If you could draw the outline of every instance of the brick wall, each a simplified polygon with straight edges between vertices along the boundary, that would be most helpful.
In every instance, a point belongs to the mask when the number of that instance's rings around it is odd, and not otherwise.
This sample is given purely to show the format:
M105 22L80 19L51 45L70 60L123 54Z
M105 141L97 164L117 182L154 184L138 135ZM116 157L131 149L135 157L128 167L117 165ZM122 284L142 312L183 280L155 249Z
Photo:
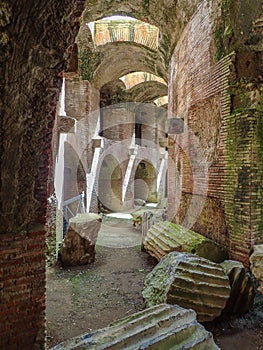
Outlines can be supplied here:
M193 229L217 241L229 249L231 257L240 260L248 266L248 258L253 242L260 241L260 206L262 195L258 191L262 168L259 162L255 167L255 159L261 159L258 152L260 141L258 126L260 122L259 113L254 111L249 89L260 95L254 69L245 69L245 58L250 65L251 56L255 58L255 54L248 54L249 50L255 50L255 48L245 47L246 56L242 50L232 51L231 44L219 55L218 34L226 46L225 28L218 27L220 22L225 20L226 14L221 13L221 1L203 1L198 10L186 28L174 52L170 66L169 93L169 107L171 113L184 118L187 127L182 136L169 136L169 214L170 219L187 224L191 223ZM198 158L203 160L207 165L207 175L198 168ZM238 28L241 16L231 18L233 28ZM232 17L231 2L225 12ZM251 11L246 6L242 11ZM190 203L194 203L190 211Z
M38 232L28 232L13 234L2 234L0 242L0 272L1 276L0 291L0 298L1 302L0 311L0 348L8 350L17 349L17 350L42 349L45 333L45 234L43 230Z
M180 136L170 137L169 144L170 161L168 174L169 180L169 217L175 221L193 225L193 229L212 238L226 246L227 242L223 195L224 161L223 155L224 149L224 115L228 115L230 108L229 99L227 91L228 86L229 66L231 62L231 57L227 57L216 63L214 56L213 41L213 32L215 28L216 14L220 14L220 10L216 2L210 2L204 1L186 29L173 55L170 66L169 107L171 112L170 116L176 115L184 118L185 124L185 132ZM175 196L180 196L180 205L177 213L172 212L176 200ZM191 201L195 201L195 206L200 208L200 211L189 209ZM208 177L199 166L200 161L205 163ZM177 168L177 175L172 173L171 166ZM180 181L175 181L173 176L179 176ZM180 147L175 148L174 143Z

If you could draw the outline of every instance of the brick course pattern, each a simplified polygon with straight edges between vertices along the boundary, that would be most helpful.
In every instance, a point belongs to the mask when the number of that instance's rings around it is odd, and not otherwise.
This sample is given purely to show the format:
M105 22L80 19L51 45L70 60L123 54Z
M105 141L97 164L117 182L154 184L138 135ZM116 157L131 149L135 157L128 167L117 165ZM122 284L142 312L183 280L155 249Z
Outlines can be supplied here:
M219 1L213 2L203 1L195 15L186 28L174 52L170 66L169 93L170 111L176 115L183 117L190 131L186 134L169 138L169 154L171 161L169 165L169 218L177 222L183 222L187 214L186 204L190 197L204 208L193 224L193 230L203 234L228 248L231 257L242 262L248 267L248 259L251 247L254 243L263 240L260 236L260 225L262 214L259 207L262 200L262 194L259 190L262 168L260 153L260 133L259 128L262 118L262 106L260 110L260 98L255 96L260 95L260 90L257 91L255 72L244 68L246 58L248 65L249 59L258 57L241 50L233 51L228 47L228 54L218 60L218 48L216 41L219 22L224 20ZM195 176L193 169L193 164L200 149L203 151L202 158L207 164L208 175L207 182L204 176ZM233 17L231 25L238 27L237 18ZM178 213L174 211L176 199L178 203ZM247 51L257 49L246 47ZM253 107L258 99L257 108ZM179 169L177 175L174 168Z
M0 348L3 350L42 349L45 332L45 231L24 233L17 234L2 234L0 242L0 271L1 277L0 290L0 298L1 302L0 311Z

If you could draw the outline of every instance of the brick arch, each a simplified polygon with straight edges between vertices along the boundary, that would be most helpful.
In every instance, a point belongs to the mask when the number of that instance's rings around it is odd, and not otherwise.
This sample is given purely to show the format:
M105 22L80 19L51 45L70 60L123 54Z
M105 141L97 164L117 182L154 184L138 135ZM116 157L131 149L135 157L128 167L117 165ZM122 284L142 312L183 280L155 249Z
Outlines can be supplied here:
M130 95L130 100L137 102L142 102L146 103L148 102L152 102L156 99L162 96L167 95L167 89L168 89L166 85L160 82L156 81L148 81L137 84L130 89L126 90L126 93Z
M141 44L150 48L157 51L158 45L158 37L159 31L157 27L145 22L131 19L130 17L126 19L124 17L120 19L113 19L109 18L98 21L93 22L94 30L93 36L95 45L98 46L103 45L110 42L122 41L135 42Z
M89 0L81 20L83 24L95 21L109 16L118 15L129 16L148 23L159 28L160 32L159 40L161 52L165 61L169 62L171 56L174 48L184 28L191 17L195 12L202 0L190 0L174 2L165 0L137 1L138 2L124 0L124 1L113 0L105 6L105 1L99 0L89 5Z
M117 79L126 74L139 70L155 74L167 80L167 72L158 54L154 51L144 46L134 43L118 42L114 42L103 45L97 48L97 52L99 60L95 69L94 70L91 80L97 88L98 88L113 80Z
M134 86L144 82L153 81L157 81L162 83L165 84L165 81L161 78L155 75L150 73L137 71L123 76L123 77L120 78L125 84L127 90L133 88Z

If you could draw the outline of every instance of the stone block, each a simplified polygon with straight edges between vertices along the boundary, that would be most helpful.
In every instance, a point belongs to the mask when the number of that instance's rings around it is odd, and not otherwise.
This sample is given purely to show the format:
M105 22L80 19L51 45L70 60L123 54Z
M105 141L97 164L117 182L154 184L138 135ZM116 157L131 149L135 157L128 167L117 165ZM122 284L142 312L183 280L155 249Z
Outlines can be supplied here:
M58 128L59 132L63 133L67 133L69 132L74 133L75 119L70 117L59 116L58 119Z
M253 282L250 276L246 271L242 263L234 260L225 260L221 265L229 279L231 290L230 297L227 302L226 306L224 310L224 314L240 315L248 311L253 305L255 294Z
M144 206L146 203L146 201L142 199L138 198L135 198L134 201L134 205L137 206Z
M183 307L193 309L197 314L197 319L202 322L211 321L220 315L225 306L230 294L230 287L228 279L221 265L217 264L205 259L192 254L185 253L171 252L163 258L151 272L147 275L144 283L143 296L148 307L162 303L177 304Z
M143 240L144 250L157 259L158 261L167 254L173 251L193 253L217 263L224 261L228 256L224 249L211 240L195 232L180 225L172 223L168 221L159 221L150 227L150 228Z
M107 327L73 338L58 345L50 350L69 350L78 349L101 350L105 349L124 350L148 349L155 350L161 349L170 350L185 350L189 349L202 350L219 350L218 346L215 344L211 333L205 330L205 328L196 321L196 313L192 310L187 310L177 306L161 304L131 315L112 324Z
M263 295L263 244L259 245L255 245L254 247L254 251L250 258L250 262L251 266L250 267L253 274L259 282L261 284L260 285L258 289Z
M62 243L60 252L62 264L67 266L82 265L90 263L95 260L95 245L100 228L102 219L100 215L91 213L85 214L78 214L77 216L70 219L68 228L67 233L63 242Z

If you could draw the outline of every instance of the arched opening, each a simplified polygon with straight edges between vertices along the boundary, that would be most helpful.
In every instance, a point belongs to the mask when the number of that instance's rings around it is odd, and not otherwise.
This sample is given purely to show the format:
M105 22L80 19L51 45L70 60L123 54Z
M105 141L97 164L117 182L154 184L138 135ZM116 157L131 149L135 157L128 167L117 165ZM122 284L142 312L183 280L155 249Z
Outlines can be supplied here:
M157 189L157 178L156 171L153 165L149 162L145 160L142 160L138 165L135 172L134 179L134 198L143 200L146 202L150 202L154 203L158 202Z
M91 22L88 24L91 31L94 43L97 46L104 45L110 42L122 41L135 42L142 45L147 46L154 50L158 48L159 29L155 26L128 16L112 16L108 17L105 17L101 19L94 22Z
M108 155L102 160L100 168L98 183L98 195L100 211L103 212L117 212L122 210L122 171L118 162L116 158L112 155Z
M64 170L63 193L63 199L64 201L72 198L86 190L86 176L85 172L84 167L76 152L70 143L66 142L64 144Z

